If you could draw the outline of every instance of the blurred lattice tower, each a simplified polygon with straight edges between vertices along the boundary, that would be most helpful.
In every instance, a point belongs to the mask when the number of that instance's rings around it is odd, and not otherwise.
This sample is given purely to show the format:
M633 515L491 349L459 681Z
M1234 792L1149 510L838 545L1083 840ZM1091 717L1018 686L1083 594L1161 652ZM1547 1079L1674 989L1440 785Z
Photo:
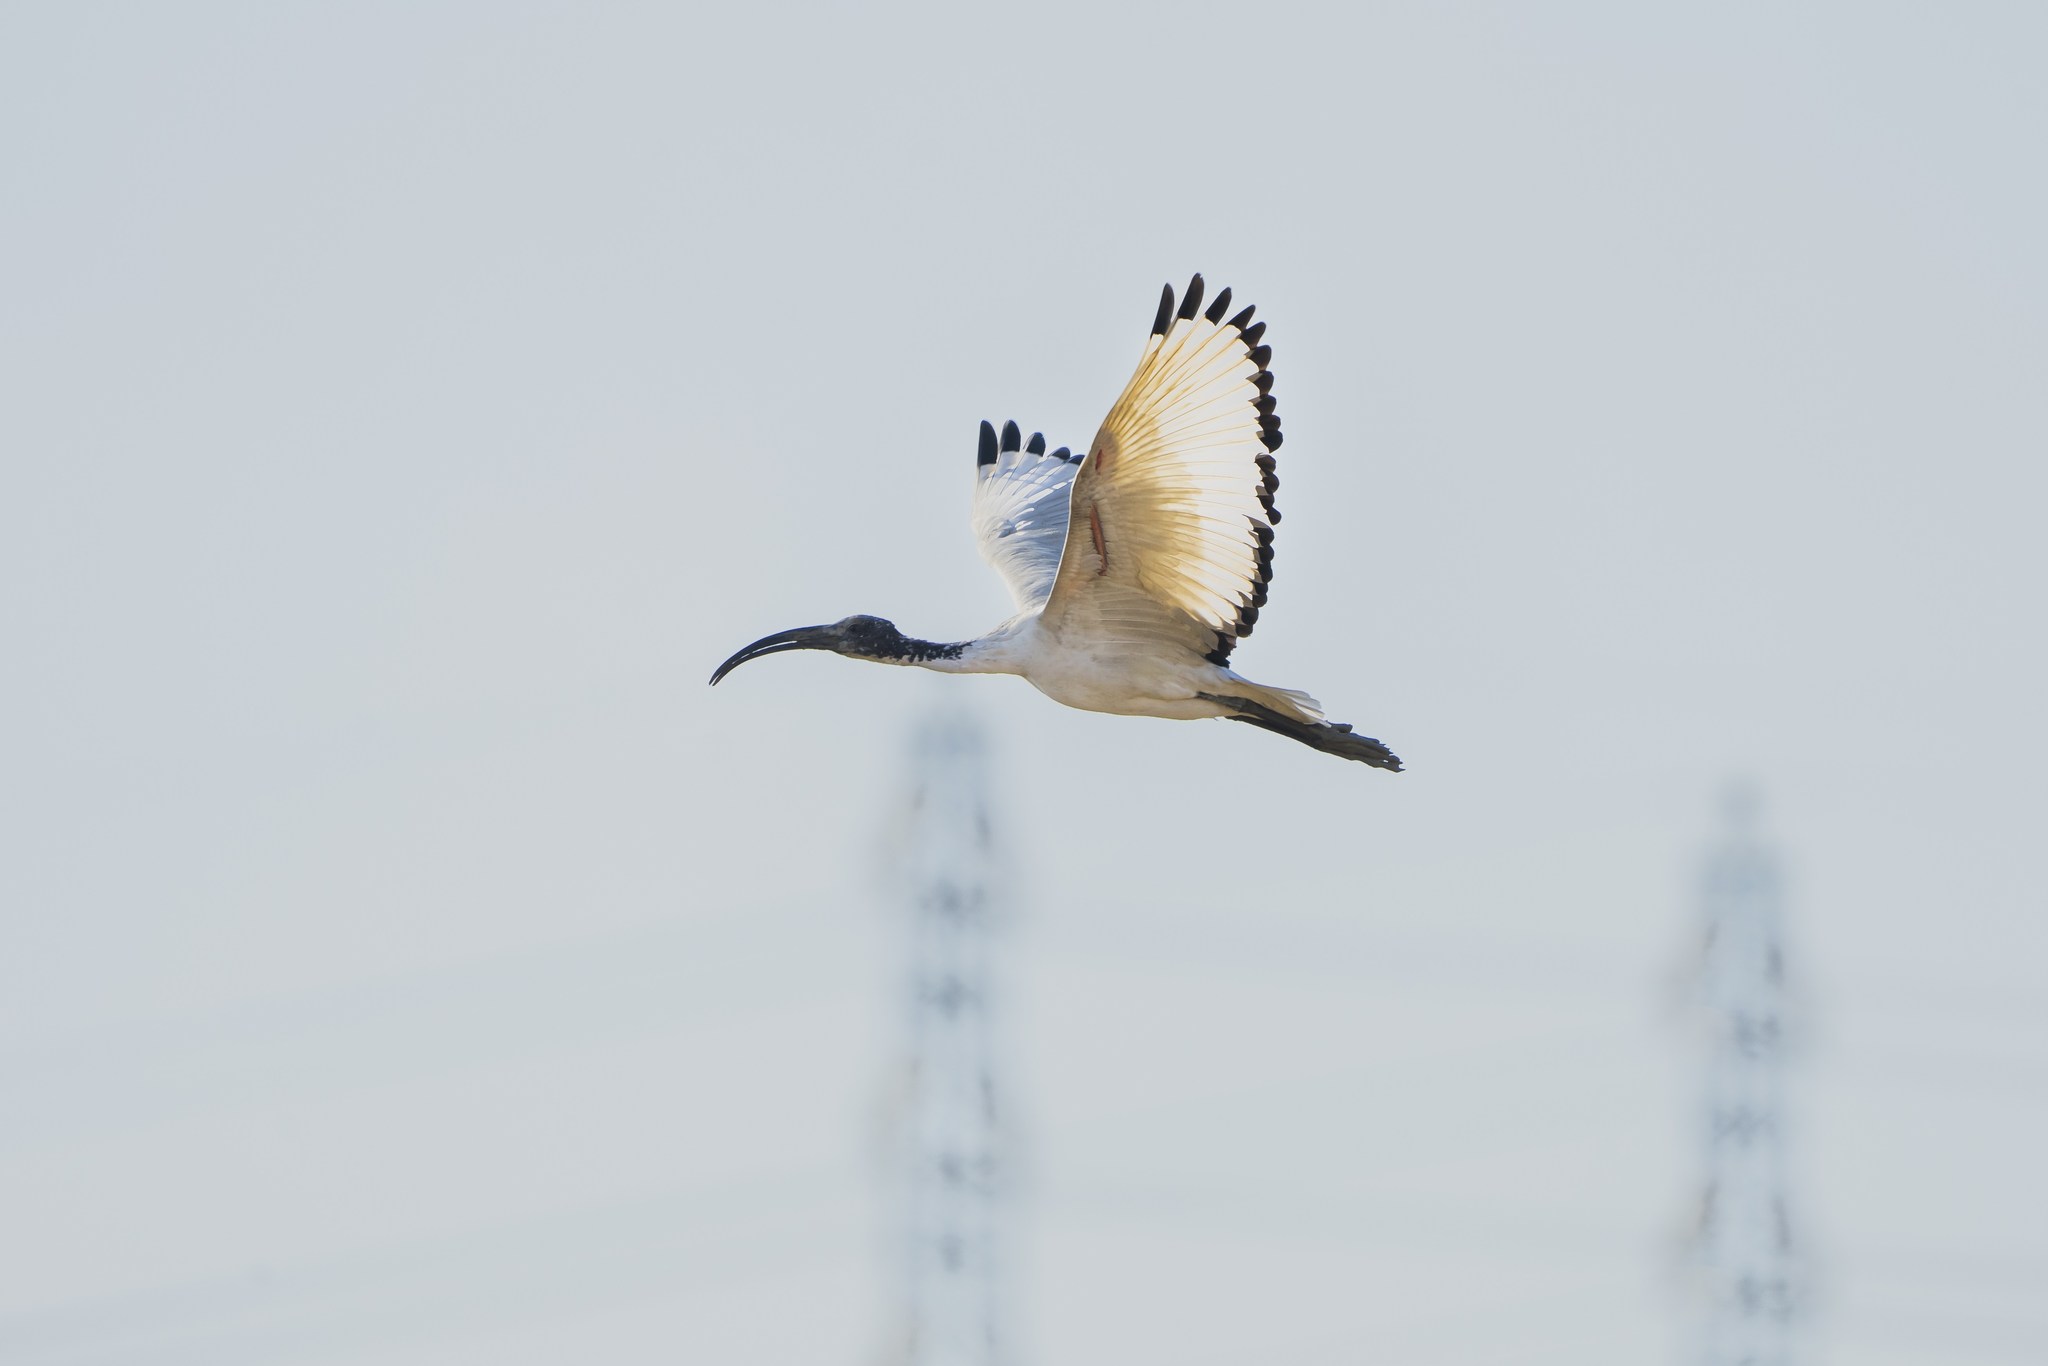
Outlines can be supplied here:
M995 1366L1004 1360L999 1330L1000 1097L990 1016L993 946L1000 900L990 796L988 744L980 724L960 710L927 716L913 737L913 782L903 849L903 886L909 905L908 1060L899 1161L906 1225L902 1360L909 1366Z
M1734 788L1724 798L1724 831L1705 857L1700 886L1701 936L1694 984L1703 1050L1705 1183L1690 1252L1694 1319L1690 1357L1701 1366L1790 1366L1802 1297L1800 1263L1789 1211L1783 1129L1786 993L1781 872L1774 851L1757 835L1757 797L1748 788Z

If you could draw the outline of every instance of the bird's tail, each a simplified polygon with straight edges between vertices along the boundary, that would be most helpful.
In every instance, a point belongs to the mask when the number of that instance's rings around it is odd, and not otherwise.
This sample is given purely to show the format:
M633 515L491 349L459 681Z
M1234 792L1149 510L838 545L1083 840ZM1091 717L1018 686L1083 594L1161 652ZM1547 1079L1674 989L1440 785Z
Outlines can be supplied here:
M1287 737L1317 750L1393 772L1402 771L1402 762L1378 739L1356 734L1349 724L1307 719L1288 714L1250 698L1203 693L1203 697L1229 709L1228 719L1249 724ZM1301 697L1313 707L1313 701L1300 694L1289 694L1290 697Z
M1321 722L1327 718L1318 700L1305 692L1255 683L1233 673L1229 674L1230 697L1218 699L1226 702L1238 700L1256 703L1284 718L1307 722Z

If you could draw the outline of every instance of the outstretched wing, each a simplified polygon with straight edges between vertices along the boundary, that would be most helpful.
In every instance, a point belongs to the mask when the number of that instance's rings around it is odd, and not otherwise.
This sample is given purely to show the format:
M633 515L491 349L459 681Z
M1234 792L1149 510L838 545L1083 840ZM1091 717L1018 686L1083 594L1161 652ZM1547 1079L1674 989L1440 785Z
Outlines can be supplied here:
M1168 285L1138 368L1098 432L1071 486L1064 552L1043 617L1048 628L1099 633L1106 639L1177 639L1222 665L1238 639L1250 632L1266 599L1271 574L1277 481L1273 453L1281 443L1262 323L1253 324L1250 306L1227 318L1231 291L1225 288L1203 312L1203 277L1195 275L1177 308Z
M1048 453L1043 435L1034 433L1027 444L1014 421L1005 422L1000 439L990 422L981 422L977 475L971 518L981 555L1004 579L1020 611L1042 606L1051 592L1067 535L1068 493L1081 459L1064 447Z

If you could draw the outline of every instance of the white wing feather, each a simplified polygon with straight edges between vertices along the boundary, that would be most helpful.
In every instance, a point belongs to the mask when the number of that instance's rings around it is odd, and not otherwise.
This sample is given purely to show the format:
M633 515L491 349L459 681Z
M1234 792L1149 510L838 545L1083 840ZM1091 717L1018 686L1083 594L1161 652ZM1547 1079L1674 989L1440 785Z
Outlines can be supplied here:
M1249 307L1226 321L1228 289L1201 313L1202 281L1197 275L1176 312L1169 286L1135 374L1103 423L1071 486L1064 553L1042 620L1058 634L1177 641L1221 664L1256 620L1270 581L1277 481L1272 453L1281 444L1261 324L1251 325Z
M1016 424L1007 422L999 444L990 425L983 422L983 454L996 453L992 463L979 464L971 514L974 533L983 558L1002 576L1019 610L1038 609L1050 596L1067 536L1068 492L1080 464L1064 447L1048 454L1042 436L1034 434L1029 445L1021 442Z

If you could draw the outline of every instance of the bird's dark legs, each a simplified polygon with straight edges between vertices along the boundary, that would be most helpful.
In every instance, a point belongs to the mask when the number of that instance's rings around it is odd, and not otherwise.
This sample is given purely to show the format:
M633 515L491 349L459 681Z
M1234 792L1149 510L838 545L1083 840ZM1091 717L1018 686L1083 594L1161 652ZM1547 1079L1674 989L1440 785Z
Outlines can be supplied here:
M1226 719L1250 724L1297 741L1320 751L1394 772L1402 771L1402 761L1377 739L1355 734L1349 724L1307 722L1288 717L1261 704L1241 697L1200 693L1199 697L1229 708L1232 714Z

